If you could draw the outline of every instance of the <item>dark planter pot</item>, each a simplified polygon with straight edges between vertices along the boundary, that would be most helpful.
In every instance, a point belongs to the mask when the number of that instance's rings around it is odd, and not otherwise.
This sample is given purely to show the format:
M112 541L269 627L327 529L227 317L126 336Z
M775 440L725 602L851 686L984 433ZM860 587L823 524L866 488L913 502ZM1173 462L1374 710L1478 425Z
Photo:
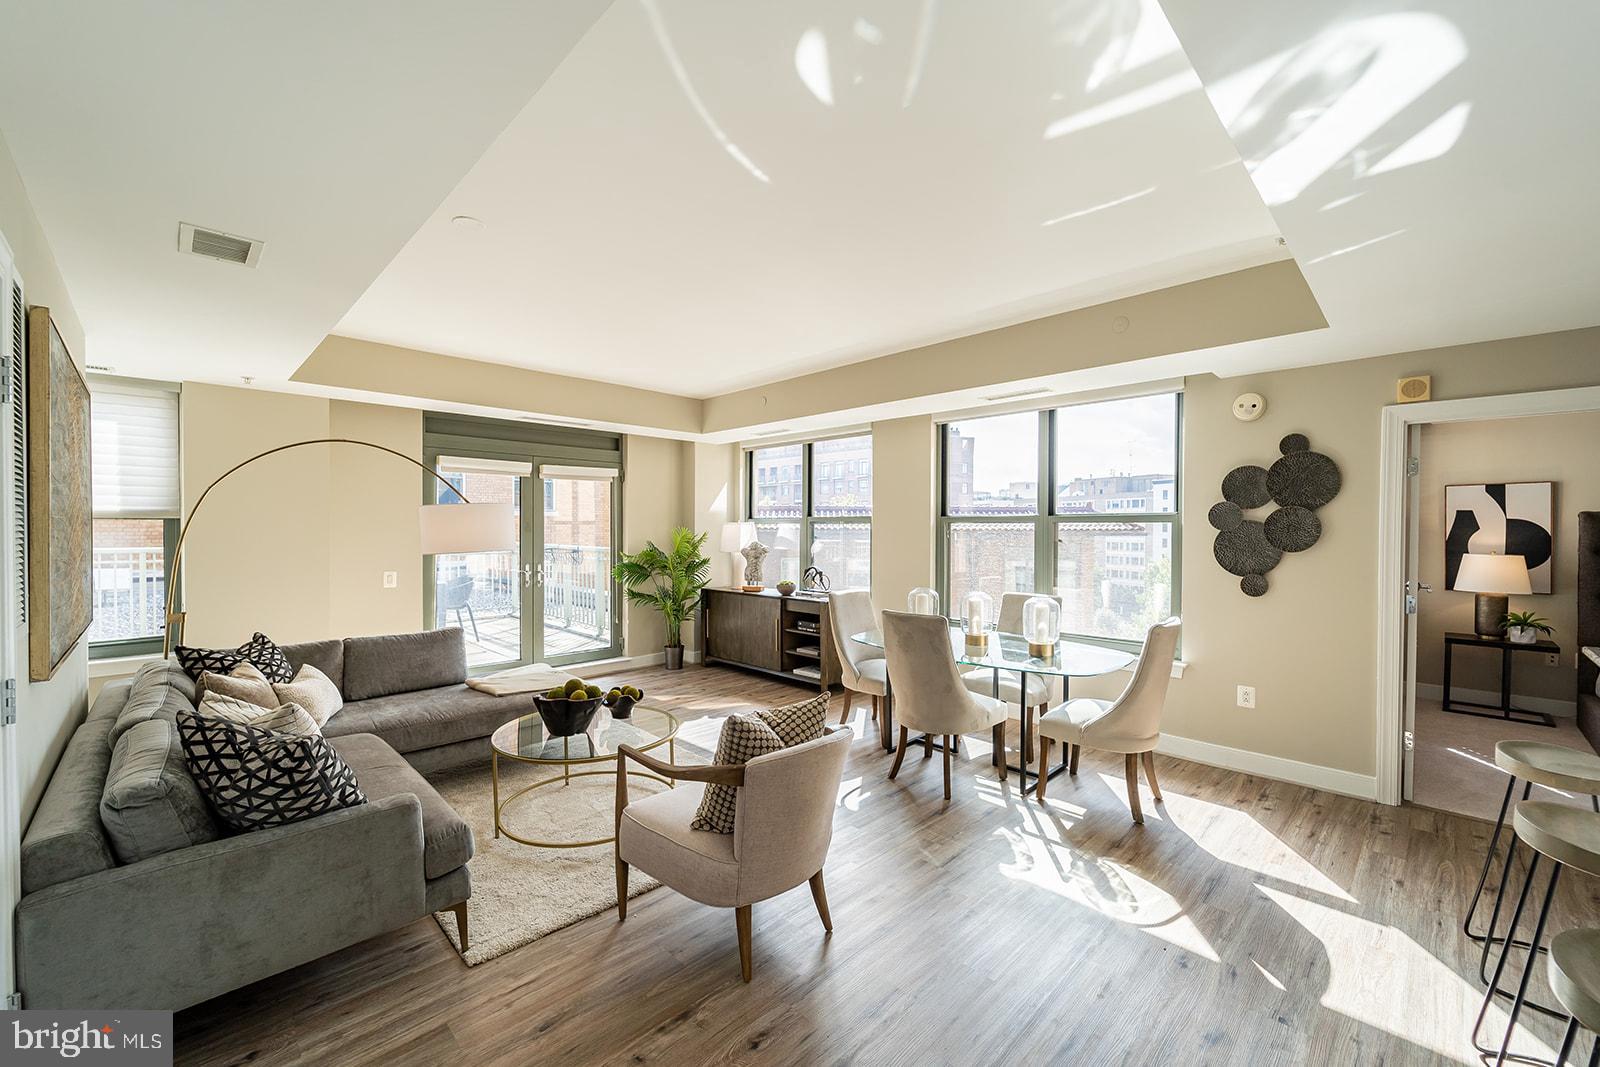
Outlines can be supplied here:
M678 645L669 645L664 647L664 654L665 658L664 665L667 670L679 670L683 668L684 648L681 644Z
M595 717L601 704L602 698L589 698L581 700L552 700L542 697L535 697L535 704L547 730L552 737L562 737L580 734L587 730Z

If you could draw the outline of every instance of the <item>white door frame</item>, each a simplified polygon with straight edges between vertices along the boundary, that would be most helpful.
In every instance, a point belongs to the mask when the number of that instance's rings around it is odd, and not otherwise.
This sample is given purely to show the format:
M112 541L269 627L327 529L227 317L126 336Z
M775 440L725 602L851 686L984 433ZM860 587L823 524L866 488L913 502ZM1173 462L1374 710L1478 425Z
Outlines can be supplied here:
M1401 802L1405 610L1406 485L1406 434L1413 425L1600 411L1600 386L1592 386L1451 400L1389 405L1382 410L1379 464L1378 543L1379 552L1376 702L1377 716L1376 762L1378 802L1394 805Z
M17 726L0 726L0 995L6 1007L14 1006L11 996L15 991L13 916L20 897L21 788L18 779ZM0 587L6 595L0 596L0 680L14 679L19 716L27 682L22 676L18 646L26 637L17 621L17 600L25 591L16 587L12 532L19 503L11 498L11 413L8 394L0 397L0 424L4 439L0 446L0 550ZM4 236L0 238L0 344L12 344L10 314L13 280L20 282L15 273L15 262Z

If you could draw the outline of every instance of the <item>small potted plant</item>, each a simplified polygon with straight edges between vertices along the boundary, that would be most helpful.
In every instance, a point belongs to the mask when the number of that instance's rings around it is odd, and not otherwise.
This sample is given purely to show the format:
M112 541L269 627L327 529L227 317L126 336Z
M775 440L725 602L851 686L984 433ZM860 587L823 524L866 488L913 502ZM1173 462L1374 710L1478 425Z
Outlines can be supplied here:
M1540 639L1540 635L1548 636L1554 633L1553 627L1549 625L1548 621L1531 611L1506 613L1502 621L1506 629L1506 638L1510 643L1521 644L1533 644Z
M777 583L776 589L781 596L787 597L792 595L796 590L796 582L787 579Z

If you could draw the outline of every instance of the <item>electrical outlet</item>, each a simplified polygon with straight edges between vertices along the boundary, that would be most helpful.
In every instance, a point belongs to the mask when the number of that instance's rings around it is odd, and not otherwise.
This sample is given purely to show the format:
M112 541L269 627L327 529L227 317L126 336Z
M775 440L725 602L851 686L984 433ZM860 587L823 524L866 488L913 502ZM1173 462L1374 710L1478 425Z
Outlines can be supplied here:
M394 571L385 571L383 574L383 588L388 589L393 589L398 587L398 574Z
M1241 685L1237 687L1237 707L1251 709L1256 708L1256 687Z
M1548 667L1559 667L1559 653L1550 653L1545 655L1545 662Z

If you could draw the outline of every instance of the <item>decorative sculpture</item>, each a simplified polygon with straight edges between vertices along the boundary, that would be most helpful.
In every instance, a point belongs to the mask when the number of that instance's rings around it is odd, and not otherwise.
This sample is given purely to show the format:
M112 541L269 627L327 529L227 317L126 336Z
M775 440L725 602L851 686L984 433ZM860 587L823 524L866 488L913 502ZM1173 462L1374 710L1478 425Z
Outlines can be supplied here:
M743 590L748 591L758 591L762 589L764 561L769 549L758 541L753 541L739 551L746 561Z
M1208 510L1208 521L1219 531L1214 542L1214 557L1225 570L1240 577L1241 590L1251 597L1263 596L1269 586L1265 574L1278 565L1285 553L1302 552L1317 544L1323 528L1315 511L1335 498L1343 484L1338 464L1324 454L1311 451L1307 436L1292 432L1279 442L1281 457L1268 469L1252 465L1237 466L1222 479L1223 499ZM1267 506L1270 502L1279 505L1262 521L1246 518L1246 511Z

